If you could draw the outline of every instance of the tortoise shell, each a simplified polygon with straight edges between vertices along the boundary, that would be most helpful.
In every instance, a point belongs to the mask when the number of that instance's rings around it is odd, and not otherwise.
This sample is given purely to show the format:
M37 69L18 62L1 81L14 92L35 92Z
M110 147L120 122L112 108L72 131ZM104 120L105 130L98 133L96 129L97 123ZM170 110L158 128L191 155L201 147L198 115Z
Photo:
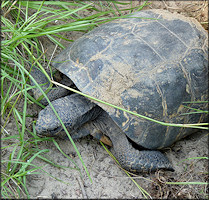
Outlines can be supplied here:
M207 101L208 79L208 72L207 33L196 20L162 10L147 10L135 13L128 18L122 18L105 24L98 27L81 37L54 59L53 66L66 75L72 80L79 90L86 94L123 108L160 121L172 123L181 123L188 124L201 122L204 117L202 114L184 114L194 111L184 106L183 102L203 101ZM191 133L195 129L169 126L164 126L103 104L94 101L107 112L115 122L131 140L144 147L151 149L159 149L170 145L180 139ZM184 104L190 107L195 107L197 104ZM200 109L204 109L206 105L198 104L203 106Z

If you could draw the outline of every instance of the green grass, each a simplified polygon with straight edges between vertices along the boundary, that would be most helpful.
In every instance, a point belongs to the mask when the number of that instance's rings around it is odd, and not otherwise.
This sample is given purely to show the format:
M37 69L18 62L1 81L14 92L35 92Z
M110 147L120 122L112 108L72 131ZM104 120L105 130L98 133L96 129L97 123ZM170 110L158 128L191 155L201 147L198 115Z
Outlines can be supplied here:
M63 151L63 150L53 138L41 138L36 135L35 128L35 122L32 120L34 116L29 114L28 110L31 104L35 103L41 107L44 108L31 94L33 87L37 87L43 92L43 97L48 98L37 83L32 87L30 84L29 79L35 81L30 74L31 68L37 65L50 80L50 78L42 66L51 61L45 55L39 38L46 37L56 45L64 49L60 39L71 42L70 38L65 38L62 33L72 31L83 32L87 32L101 24L123 16L124 11L139 11L147 4L146 0L142 6L135 8L129 2L130 9L119 9L118 5L127 3L120 1L98 1L94 4L90 2L85 4L83 1L60 1L3 1L1 5L2 13L1 21L2 25L1 60L1 112L2 122L1 131L3 144L1 148L2 152L8 155L8 158L1 161L2 166L1 175L1 192L2 198L31 198L27 186L27 181L26 177L35 174L44 173L59 181L61 180L49 174L44 170L44 166L38 166L33 164L34 160L41 160L50 165L60 168L67 168L66 166L62 166L54 162L47 157L47 153L50 149L41 149L42 144L46 142L53 143L56 148L75 165L72 169L80 172L78 165L68 156ZM57 115L71 142L84 168L90 179L88 171L76 146L58 115ZM11 120L16 126L14 132L10 135L7 125ZM82 12L87 10L95 12L83 18ZM150 197L149 194L137 185L145 197ZM205 129L204 123L196 125L189 125L196 128L199 127ZM132 114L145 118L144 116L128 111ZM55 19L60 23L54 23ZM112 106L108 102L102 102ZM51 106L51 101L47 101ZM159 121L164 125L169 125ZM200 112L198 109L194 112ZM154 120L149 118L148 120Z
M2 152L8 152L8 159L2 159L1 186L1 194L3 198L30 198L27 187L27 183L26 176L39 173L45 173L52 176L42 169L45 166L37 166L32 163L36 159L41 159L47 164L53 165L59 168L65 168L65 166L60 166L45 156L49 149L41 149L41 144L47 141L53 143L61 153L67 157L69 161L74 163L75 168L71 170L80 170L75 162L65 154L56 141L52 138L41 138L36 135L34 122L27 123L28 118L35 117L28 114L28 107L34 102L43 108L44 106L34 99L30 92L33 88L30 84L29 79L35 81L30 74L31 68L35 65L39 67L45 74L49 78L43 67L44 61L49 62L46 57L39 39L41 37L46 37L59 47L64 48L64 46L60 43L60 39L72 42L69 38L66 38L60 33L72 31L86 32L101 24L123 16L123 11L140 10L143 6L136 8L132 7L131 2L129 4L130 9L118 9L118 4L125 4L124 2L112 1L105 2L99 1L96 3L85 3L82 1L67 2L49 1L3 1L1 5L2 13L2 40L1 63L2 67L1 72L1 115L3 120L1 132L2 136L2 142L7 145L2 145ZM11 135L7 129L7 124L11 119L16 126L16 132ZM76 146L68 133L67 133L80 159L87 174L89 175L88 171ZM81 16L81 12L87 10L94 11L94 14L84 17ZM36 86L43 92L43 96L47 97L40 87L36 82ZM32 126L32 131L27 127ZM65 130L67 131L63 123L61 122ZM24 106L19 107L21 102ZM55 19L59 24L54 23ZM52 178L62 181L55 177ZM50 105L51 103L48 99Z

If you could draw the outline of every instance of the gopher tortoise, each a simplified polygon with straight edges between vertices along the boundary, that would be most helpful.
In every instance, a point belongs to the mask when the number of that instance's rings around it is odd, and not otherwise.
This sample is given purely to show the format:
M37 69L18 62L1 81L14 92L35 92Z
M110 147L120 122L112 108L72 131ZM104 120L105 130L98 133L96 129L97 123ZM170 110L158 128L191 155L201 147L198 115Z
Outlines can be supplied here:
M52 65L66 77L62 80L65 85L72 85L85 94L156 120L170 123L185 124L204 122L205 117L202 113L190 114L195 111L192 108L206 109L207 104L197 104L193 101L206 101L208 97L208 75L207 32L193 19L184 17L178 14L174 14L161 10L148 10L135 13L130 18L122 18L102 25L89 32L74 42L52 61ZM166 157L158 150L169 146L178 140L192 133L198 129L169 126L165 126L133 115L126 112L89 99L79 94L73 93L68 94L66 89L54 87L49 96L55 109L67 128L73 139L79 138L91 134L96 138L111 144L113 153L123 168L130 171L139 172L161 169L173 170L172 166ZM49 105L39 113L36 125L36 130L39 135L50 136L66 137L62 126ZM35 67L32 73L38 83L47 83L42 86L45 91L48 86L47 78ZM40 96L40 91L36 90L36 97Z

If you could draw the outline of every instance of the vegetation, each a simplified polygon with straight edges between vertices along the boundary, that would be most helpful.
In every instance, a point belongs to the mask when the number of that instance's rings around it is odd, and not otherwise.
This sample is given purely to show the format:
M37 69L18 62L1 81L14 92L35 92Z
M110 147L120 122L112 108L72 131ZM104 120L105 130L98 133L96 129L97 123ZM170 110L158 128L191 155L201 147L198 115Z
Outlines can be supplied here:
M71 31L86 32L101 24L117 18L124 17L125 12L140 11L147 4L146 0L142 6L136 8L132 6L132 2L129 3L129 9L119 9L118 5L127 3L120 1L95 1L97 2L72 1L2 1L1 5L2 13L1 24L2 22L1 63L1 110L2 124L1 128L2 140L2 156L7 155L7 159L2 159L1 184L1 192L2 198L31 198L27 188L27 181L26 177L32 174L45 173L59 181L63 181L47 173L43 168L45 167L34 164L35 160L43 160L46 164L50 164L60 168L67 168L55 163L47 157L46 153L50 151L49 149L41 149L41 144L47 142L53 143L61 153L73 163L75 167L71 169L81 171L76 163L70 157L64 153L56 141L52 138L41 138L36 135L35 128L35 114L30 114L30 108L32 104L36 104L42 107L45 107L33 98L31 91L34 87L38 87L42 92L44 97L47 99L46 95L38 84L34 86L30 86L30 80L35 81L30 74L31 68L37 65L50 80L51 79L45 70L44 65L49 65L51 59L45 55L47 51L42 44L40 38L46 38L52 42L57 46L64 48L60 40L73 41L65 37L63 33ZM63 123L61 122L85 169L88 175L88 172L80 154ZM196 125L192 125L205 129L204 123ZM145 197L150 195L138 186L141 190ZM15 124L15 129L6 126L11 123ZM81 15L84 11L88 11L89 15L85 16ZM47 103L51 104L49 99Z
M87 32L100 24L123 16L124 11L140 10L143 7L134 8L130 3L130 9L126 9L122 10L118 8L118 4L125 4L127 3L114 1L105 2L99 1L95 3L79 1L9 1L3 1L1 5L2 13L2 40L1 63L2 67L1 74L1 93L2 141L4 144L2 147L2 154L8 154L8 160L2 160L1 187L1 193L3 198L11 198L30 197L27 188L26 176L32 174L36 174L39 169L44 173L48 173L42 169L45 166L38 166L32 163L36 159L40 159L48 163L58 167L65 168L56 164L44 155L50 150L46 149L40 149L41 143L48 141L53 142L60 151L75 164L75 170L80 170L71 158L64 153L53 138L41 138L36 135L34 125L35 121L33 121L34 115L27 114L31 104L35 103L42 107L44 106L34 99L30 92L33 88L30 84L30 79L34 81L33 77L29 74L34 65L39 66L49 79L50 79L43 67L44 64L49 62L45 55L45 51L39 37L46 37L59 47L64 48L59 40L73 41L61 35L63 32L72 31ZM10 134L7 126L10 120L16 125L15 134ZM68 135L87 173L88 172L83 162L79 152L69 134ZM87 10L92 14L85 17L81 13ZM42 90L40 86L36 84L39 89ZM44 96L47 98L43 91Z

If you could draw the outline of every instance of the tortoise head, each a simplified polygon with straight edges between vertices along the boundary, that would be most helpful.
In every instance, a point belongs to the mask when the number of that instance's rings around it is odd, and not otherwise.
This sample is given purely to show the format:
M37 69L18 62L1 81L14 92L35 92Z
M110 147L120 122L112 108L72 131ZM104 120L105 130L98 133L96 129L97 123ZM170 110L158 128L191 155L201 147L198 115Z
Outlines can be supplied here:
M52 137L57 135L62 129L61 123L60 122L53 111L50 106L47 106L46 108L40 111L36 124L36 131L38 135L44 136L48 136Z

